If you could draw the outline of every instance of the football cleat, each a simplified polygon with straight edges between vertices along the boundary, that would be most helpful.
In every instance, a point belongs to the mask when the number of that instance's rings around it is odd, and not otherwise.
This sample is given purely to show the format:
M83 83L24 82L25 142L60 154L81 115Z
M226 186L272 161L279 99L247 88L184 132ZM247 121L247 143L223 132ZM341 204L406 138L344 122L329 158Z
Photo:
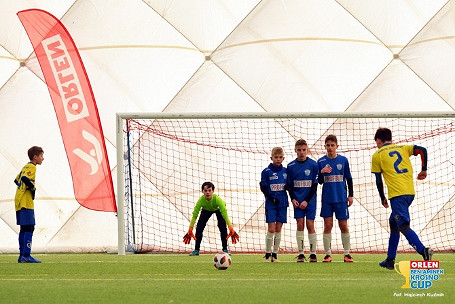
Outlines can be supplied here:
M18 263L26 263L28 262L27 258L21 255L20 255L18 259Z
M354 262L353 258L350 256L350 254L346 255L344 257L344 262Z
M278 258L277 257L277 253L272 253L271 260L272 262L276 262L276 263L280 262Z
M25 257L23 258L27 259L27 263L41 263L41 260L38 260L33 257L30 255L29 257Z
M332 255L326 255L323 260L323 262L324 262L328 263L332 261L331 256Z
M379 263L379 267L380 266L387 269L392 270L394 269L395 260L394 259L390 260L391 259L387 259Z
M317 262L317 258L316 254L310 254L309 258L309 262Z
M306 259L304 254L299 254L297 257L296 263L297 262L305 262Z
M433 253L434 253L432 249L430 247L426 247L423 249L422 256L424 260L432 260Z
M188 255L191 256L199 256L199 250L194 250Z
M222 251L226 253L230 256L231 256L231 254L228 249L223 249Z
M264 262L272 262L271 258L271 254L270 253L266 253L264 257Z

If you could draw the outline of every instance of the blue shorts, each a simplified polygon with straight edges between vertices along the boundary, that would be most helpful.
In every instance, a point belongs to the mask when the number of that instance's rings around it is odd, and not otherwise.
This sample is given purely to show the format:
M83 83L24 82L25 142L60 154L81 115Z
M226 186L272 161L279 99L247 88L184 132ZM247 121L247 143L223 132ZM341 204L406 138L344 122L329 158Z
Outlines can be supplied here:
M324 218L328 218L333 217L334 212L335 213L336 219L339 220L345 220L349 219L349 213L348 206L347 202L344 202L340 203L322 203L321 211L320 216Z
M395 221L397 224L399 226L405 223L410 223L410 219L409 208L413 201L415 196L413 195L401 195L403 196L398 196L391 199L390 200L392 212L390 216L390 219Z
M18 211L16 211L16 219L17 225L23 226L24 225L35 225L35 219L34 210L32 209L23 208Z
M286 223L287 221L287 207L283 207L277 206L273 208L267 208L265 209L266 223L272 223L277 222Z
M315 220L316 214L316 210L315 205L313 206L308 205L305 209L295 208L294 206L294 218L296 219L305 218L305 217L309 220Z

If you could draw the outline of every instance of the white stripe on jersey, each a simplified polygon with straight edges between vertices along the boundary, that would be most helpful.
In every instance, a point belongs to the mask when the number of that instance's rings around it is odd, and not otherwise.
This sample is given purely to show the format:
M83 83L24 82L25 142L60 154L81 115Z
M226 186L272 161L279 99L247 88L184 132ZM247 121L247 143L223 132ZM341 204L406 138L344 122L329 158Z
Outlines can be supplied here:
M295 180L293 186L297 188L302 188L311 187L312 185L312 181L310 180Z
M343 180L343 175L327 175L329 176L324 176L324 183L331 182L342 182Z
M271 191L283 191L285 188L285 184L271 184L270 187Z

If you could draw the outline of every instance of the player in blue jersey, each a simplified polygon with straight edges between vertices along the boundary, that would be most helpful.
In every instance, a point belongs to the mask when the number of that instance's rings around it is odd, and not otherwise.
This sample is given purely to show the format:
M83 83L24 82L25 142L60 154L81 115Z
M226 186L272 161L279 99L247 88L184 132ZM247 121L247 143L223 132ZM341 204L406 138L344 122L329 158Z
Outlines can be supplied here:
M352 262L354 261L350 254L350 235L348 225L349 213L348 208L353 204L353 182L350 170L348 159L341 155L337 154L338 143L335 135L328 135L325 140L326 155L322 157L318 160L318 166L319 170L318 183L323 184L322 193L322 205L320 214L324 221L323 243L325 252L325 256L322 262L331 262L331 244L332 236L331 232L333 227L333 213L336 216L341 233L341 238L344 251L344 262ZM346 191L346 183L348 191Z
M222 244L222 250L230 255L227 245L227 240L231 237L233 245L239 241L239 236L235 231L229 218L226 206L226 202L221 199L218 195L214 194L215 187L212 182L204 182L201 187L203 194L198 200L194 208L188 231L185 235L183 240L185 244L189 244L192 239L196 240L195 249L190 254L190 256L199 256L200 248L203 236L203 232L210 217L214 214L216 215ZM193 228L199 215L199 219L196 228L196 235L193 234ZM229 234L227 233L226 226L228 226Z
M309 257L309 262L317 262L316 250L317 240L314 224L316 213L316 195L318 184L318 167L317 162L307 157L309 150L306 140L300 139L295 142L295 151L298 157L287 165L287 170L288 176L287 183L291 199L294 209L294 216L297 224L296 239L299 254L297 258L297 262L305 262L304 247L304 239L305 217L308 234L310 256Z
M265 197L265 210L266 222L268 226L266 237L266 251L264 259L265 262L279 262L277 255L280 246L282 225L287 222L288 197L285 188L287 181L287 170L282 164L284 157L284 150L280 147L272 148L271 157L272 162L262 171L261 175L260 188Z
M427 150L423 147L415 145L398 145L392 143L392 133L390 129L386 128L380 128L376 131L374 139L377 145L378 149L372 156L372 173L374 173L376 178L376 182L382 205L386 208L390 207L384 193L383 184L381 175L383 175L388 189L388 197L390 201L392 211L389 219L390 233L387 256L386 260L379 263L380 266L393 271L400 237L400 232L405 236L411 246L422 256L424 260L431 260L433 253L432 249L424 246L417 235L410 227L410 220L409 207L413 202L415 194L412 165L410 159L411 154L415 156L420 155L422 164L421 172L417 175L417 179L422 180L426 178L427 174Z
M14 181L17 187L15 197L15 201L16 219L17 223L20 227L19 237L18 238L20 254L18 260L19 263L40 263L42 262L31 256L32 239L35 226L34 201L36 187L35 183L36 173L36 165L41 165L44 159L44 152L42 148L37 146L33 146L28 151L29 162L25 165L16 177Z

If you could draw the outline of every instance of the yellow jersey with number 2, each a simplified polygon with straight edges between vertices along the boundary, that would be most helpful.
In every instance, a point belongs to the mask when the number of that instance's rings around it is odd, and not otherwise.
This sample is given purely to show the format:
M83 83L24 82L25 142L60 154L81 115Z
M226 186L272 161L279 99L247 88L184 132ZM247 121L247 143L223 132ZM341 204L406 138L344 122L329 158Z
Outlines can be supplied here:
M388 198L389 200L394 197L405 195L415 195L412 164L409 157L414 154L414 145L406 145L386 144L377 150L372 157L372 173L382 173L383 176L388 189Z

